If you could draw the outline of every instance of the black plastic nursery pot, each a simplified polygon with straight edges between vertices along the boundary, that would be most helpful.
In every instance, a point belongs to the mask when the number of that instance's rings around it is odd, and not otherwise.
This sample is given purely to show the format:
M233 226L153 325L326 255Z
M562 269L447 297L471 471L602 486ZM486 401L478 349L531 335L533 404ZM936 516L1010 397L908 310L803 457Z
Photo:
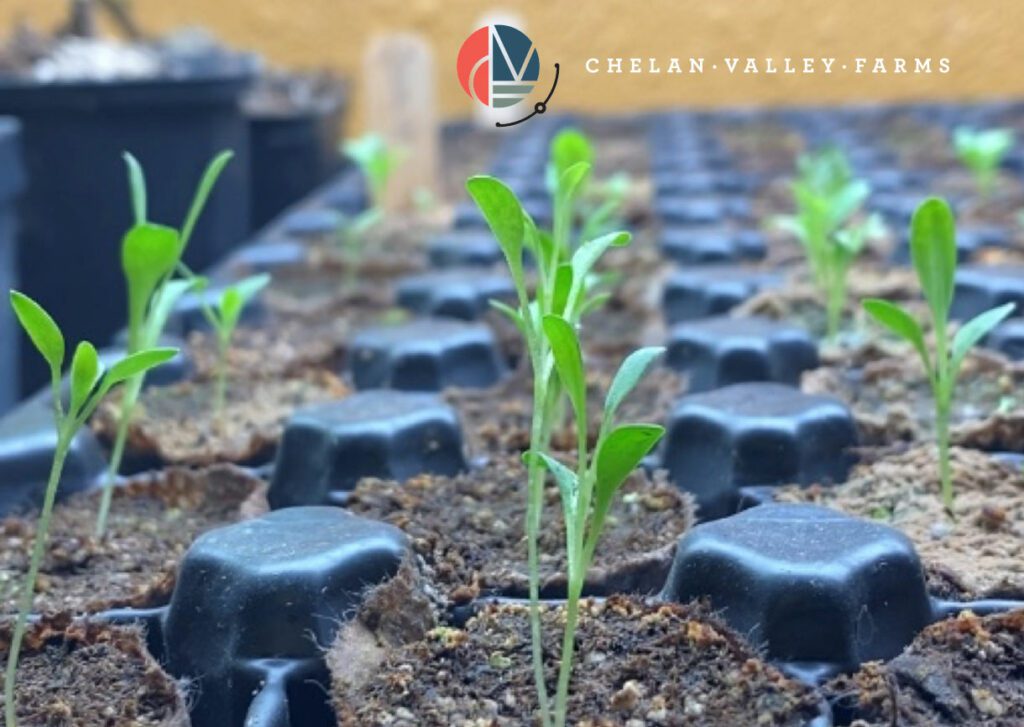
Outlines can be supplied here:
M21 120L28 185L22 201L19 269L21 289L39 302L57 319L70 340L87 339L102 343L124 323L124 283L118 263L121 237L132 221L128 187L122 152L131 151L143 165L149 180L149 218L178 227L183 220L204 167L219 152L229 148L236 155L222 175L199 222L184 259L195 269L204 269L244 239L249 228L249 160L248 129L239 101L252 76L247 66L207 70L203 75L120 82L76 82L45 84L15 79L0 79L0 114L9 114ZM25 350L22 356L21 391L28 394L46 379L36 352Z
M285 209L331 178L343 166L343 159L338 148L347 104L345 88L338 86L292 107L250 106L247 110L251 174L250 227L254 230L261 228Z
M20 124L14 118L0 118L0 290L4 291L17 287L17 236L18 232L16 200L24 185L24 171L22 166ZM16 331L13 314L5 307L0 313L0 414L4 413L19 397L19 352L20 341Z

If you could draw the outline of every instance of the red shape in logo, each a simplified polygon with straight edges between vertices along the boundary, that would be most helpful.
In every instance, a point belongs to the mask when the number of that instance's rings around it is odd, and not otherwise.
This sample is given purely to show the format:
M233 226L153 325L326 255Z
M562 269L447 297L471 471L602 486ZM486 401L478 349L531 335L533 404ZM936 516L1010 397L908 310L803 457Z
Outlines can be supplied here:
M489 50L490 40L490 26L485 26L473 32L466 40L461 47L457 58L457 74L463 89L468 95L486 106L490 106L490 54Z

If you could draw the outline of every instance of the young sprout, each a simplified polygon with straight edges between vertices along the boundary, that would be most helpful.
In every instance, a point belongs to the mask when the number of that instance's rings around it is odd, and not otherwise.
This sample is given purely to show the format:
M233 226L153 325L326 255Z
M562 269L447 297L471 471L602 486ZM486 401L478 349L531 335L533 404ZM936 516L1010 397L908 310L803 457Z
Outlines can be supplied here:
M41 511L38 519L28 572L20 588L19 609L6 666L4 689L5 719L7 727L16 727L15 684L18 659L42 561L55 499L66 456L76 433L87 420L104 397L115 385L138 376L175 356L178 350L171 348L148 348L129 354L103 372L95 347L87 342L80 342L73 353L70 371L70 392L66 409L61 394L61 376L65 358L65 341L61 330L45 310L29 297L17 291L10 291L10 303L20 324L50 368L56 432L57 438Z
M953 143L956 154L973 175L978 192L983 199L989 197L994 190L999 168L1004 158L1014 145L1014 133L1008 129L975 130L967 127L960 127L954 130Z
M356 278L363 251L363 242L367 233L383 220L386 192L389 179L404 157L400 150L388 146L383 138L374 134L368 134L361 137L343 142L342 152L359 167L369 188L370 204L368 208L351 218L344 220L337 236L348 258L348 272L346 285L353 283Z
M245 307L270 281L270 274L263 273L246 278L225 288L215 306L203 306L203 313L215 331L218 348L215 391L213 408L214 420L219 422L222 418L225 401L227 373L227 357L234 331Z
M950 343L947 332L950 308L953 301L957 255L954 217L948 205L943 199L931 198L922 203L914 213L911 224L911 255L920 285L929 308L933 333L932 346L927 346L922 325L906 310L885 300L871 299L863 301L864 308L877 322L909 342L919 355L932 389L935 409L935 425L943 502L948 513L952 514L953 500L952 477L949 456L949 423L955 383L962 364L970 349L1014 310L1014 303L1009 303L982 313L961 326Z
M182 266L181 258L216 181L233 155L229 150L215 156L204 171L180 231L147 221L147 187L142 167L134 156L126 152L124 158L127 168L134 224L122 240L121 259L128 296L128 330L127 353L133 353L157 345L176 302L187 292L195 287L194 280L171 280L173 273ZM105 479L96 527L97 538L104 536L114 482L120 469L129 427L145 378L144 371L125 384L117 430Z
M510 318L523 336L533 373L533 411L531 424L530 451L541 454L549 451L553 428L559 422L564 394L554 368L555 360L543 323L546 315L557 315L575 327L584 314L602 300L593 287L593 267L609 247L627 245L631 239L628 233L612 233L582 243L570 255L566 240L540 233L511 190L497 179L478 175L467 180L467 189L487 221L503 252L517 293L517 303L514 307L492 300L492 305ZM545 468L539 455L527 461L527 506L526 525L533 669L543 727L551 727L551 717L544 674L539 607L539 564L538 543ZM570 214L578 191L589 170L587 162L579 162L564 169L558 181L556 192L556 216ZM524 249L532 253L537 262L537 277L532 299L527 286L523 260Z
M620 172L613 175L601 183L592 185L582 205L582 221L580 231L580 239L591 239L601 234L625 226L621 216L632 185L632 179L626 172Z
M623 400L637 384L650 364L665 349L656 347L640 349L628 356L613 379L607 394L598 435L592 451L588 449L586 378L580 344L574 326L562 316L547 314L543 319L544 333L550 345L561 386L566 391L574 412L577 434L577 465L575 472L545 452L531 450L525 456L528 461L540 459L550 471L559 487L565 524L568 571L568 595L554 717L556 727L566 725L569 681L571 676L579 605L586 574L592 562L608 511L616 493L626 479L663 436L665 428L652 424L615 424L616 411Z
M797 160L798 176L792 187L797 213L790 216L780 216L774 219L775 226L795 236L803 245L814 281L826 303L826 338L834 341L840 329L847 288L847 278L850 267L870 239L880 236L884 231L880 219L873 215L857 225L850 220L870 194L870 186L865 182L854 178L844 155L837 149L831 148L812 154L803 155Z

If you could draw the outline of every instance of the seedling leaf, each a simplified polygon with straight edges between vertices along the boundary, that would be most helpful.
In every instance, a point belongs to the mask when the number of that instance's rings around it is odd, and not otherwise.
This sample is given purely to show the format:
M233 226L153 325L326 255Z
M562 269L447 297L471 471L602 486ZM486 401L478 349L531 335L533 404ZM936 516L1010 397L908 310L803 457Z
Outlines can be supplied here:
M937 327L945 324L953 298L956 263L955 222L949 205L943 199L931 198L921 204L914 213L911 225L911 254L922 288Z
M652 362L665 351L665 347L646 347L633 352L623 361L613 379L606 396L603 426L607 427L611 422L618 408L627 395L633 390Z
M656 445L666 431L660 425L646 424L627 424L616 428L600 442L596 457L596 478L594 492L593 518L588 540L595 542L600 535L606 514L616 493L627 477Z
M65 344L63 336L58 326L49 314L36 302L22 293L12 290L10 294L11 305L19 322L36 348L47 362L52 370L59 372L63 364L65 352Z
M166 347L159 347L145 350L128 355L110 367L103 379L101 389L105 392L118 383L143 373L172 359L178 352L178 348Z
M73 355L70 376L70 405L69 410L73 417L88 399L100 376L101 370L97 352L93 345L85 340L78 344Z
M524 238L524 212L518 199L512 191L499 180L486 176L474 176L467 181L466 186L468 192L479 208L501 248L514 278L521 279L522 273L522 250Z
M930 357L925 344L923 332L920 325L911 315L901 308L885 300L879 299L866 299L862 304L866 312L880 324L912 344L924 363L930 375L931 369Z
M545 453L539 452L527 452L524 456L527 460L532 457L539 457L554 477L560 493L563 509L569 519L575 520L576 515L578 483L576 474L569 468L557 460Z
M563 314L573 286L574 276L574 272L571 263L563 263L557 267L553 289L553 295L551 307L552 313L559 315Z
M971 319L958 330L952 342L951 355L951 376L955 379L965 357L972 347L1015 310L1015 303L1008 303L1002 306L986 311Z
M145 178L143 170L137 159L130 153L125 151L122 155L126 165L128 174L130 198L136 225L143 225L147 220L147 191Z
M213 158L204 171L191 203L180 233L182 253L185 250L200 216L217 181L226 166L233 157L234 153L228 149L221 152Z
M556 179L561 179L566 171L573 166L582 163L592 165L594 155L592 146L586 136L578 130L572 129L565 129L556 134L551 143L550 156L556 175Z
M181 243L178 232L171 228L160 225L146 223L132 227L126 234L122 242L121 253L122 268L126 279L129 299L129 330L138 330L144 320L148 304L156 288L175 268L182 252Z
M543 323L544 332L549 342L559 376L573 406L578 421L586 422L586 381L579 341L575 330L571 324L562 317L548 314L544 316Z
M502 301L495 299L488 299L490 306L502 313L511 320L525 340L527 339L527 333L523 316L516 310Z

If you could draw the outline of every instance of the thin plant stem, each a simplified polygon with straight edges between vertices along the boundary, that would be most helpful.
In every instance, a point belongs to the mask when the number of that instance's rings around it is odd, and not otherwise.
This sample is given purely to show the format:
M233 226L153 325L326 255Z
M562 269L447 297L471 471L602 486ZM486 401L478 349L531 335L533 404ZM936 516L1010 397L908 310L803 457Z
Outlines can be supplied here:
M224 335L218 335L218 355L216 372L215 377L215 385L213 409L215 423L219 423L222 419L225 406L227 382L227 356L230 342Z
M15 696L15 685L19 655L33 601L34 591L46 544L55 499L68 448L75 429L76 423L70 415L58 430L58 438L45 493L43 506L39 519L28 572L22 585L19 601L19 610L12 638L4 679L5 719L6 727L17 727Z
M941 488L943 503L948 515L952 518L954 500L951 465L950 460L950 435L949 431L950 405L945 396L940 396L936 402L936 435L938 452Z
M543 488L546 470L538 458L530 458L528 466L528 498L526 520L526 533L527 539L532 663L542 725L547 727L551 725L547 687L545 679L539 597L539 559L538 546L541 510L543 501ZM531 430L531 451L546 451L546 440L550 440L550 423L546 421L549 377L544 370L539 353L534 354L534 399Z
M139 375L131 380L126 386L121 404L120 416L115 440L111 455L110 463L106 473L95 531L98 538L102 538L105 534L109 510L111 505L114 482L119 472L124 452L130 421L144 381L144 375Z
M580 564L579 572L571 579L566 608L566 620L563 638L561 658L555 706L555 727L565 727L567 718L569 683L571 677L575 646L575 637L578 623L580 598L582 591L586 569L585 564Z

